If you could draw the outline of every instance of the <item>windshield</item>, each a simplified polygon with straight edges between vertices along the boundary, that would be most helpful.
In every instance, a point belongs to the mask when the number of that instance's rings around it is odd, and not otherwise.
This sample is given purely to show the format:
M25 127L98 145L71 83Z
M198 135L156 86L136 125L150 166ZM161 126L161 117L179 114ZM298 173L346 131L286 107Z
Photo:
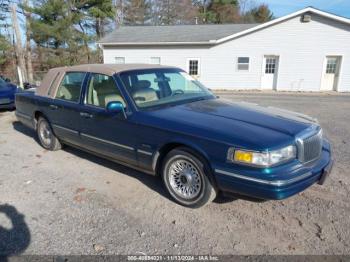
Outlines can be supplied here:
M182 102L200 99L213 98L213 94L199 82L184 72L178 69L149 69L145 70L138 70L125 72L120 75L122 81L128 92L136 104L138 108L148 108L160 106L165 106L171 104L177 104Z

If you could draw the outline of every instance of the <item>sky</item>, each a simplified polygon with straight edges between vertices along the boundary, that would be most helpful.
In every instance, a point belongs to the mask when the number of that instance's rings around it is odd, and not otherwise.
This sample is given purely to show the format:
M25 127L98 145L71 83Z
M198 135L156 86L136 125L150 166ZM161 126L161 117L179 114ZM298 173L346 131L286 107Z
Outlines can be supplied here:
M256 0L257 3L264 3L268 4L273 13L275 17L278 17L289 14L304 8L308 6L311 6L321 10L345 17L350 18L350 0L304 0L306 1L300 0Z

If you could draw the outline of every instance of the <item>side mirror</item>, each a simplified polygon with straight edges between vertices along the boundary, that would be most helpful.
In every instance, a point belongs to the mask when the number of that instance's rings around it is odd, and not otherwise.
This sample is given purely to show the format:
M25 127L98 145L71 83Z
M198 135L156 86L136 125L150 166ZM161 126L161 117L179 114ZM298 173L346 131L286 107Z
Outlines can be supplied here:
M109 114L114 114L112 115L118 114L122 112L124 115L125 117L125 111L124 106L121 102L117 101L112 101L107 104L106 109Z

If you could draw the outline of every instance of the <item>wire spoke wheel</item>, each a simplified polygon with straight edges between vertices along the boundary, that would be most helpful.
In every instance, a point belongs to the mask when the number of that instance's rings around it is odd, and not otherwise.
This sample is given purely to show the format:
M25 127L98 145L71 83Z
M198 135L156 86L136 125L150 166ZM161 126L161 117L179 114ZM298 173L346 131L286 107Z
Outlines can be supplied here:
M171 187L177 195L183 198L188 199L193 199L197 197L200 193L202 184L201 175L200 177L199 171L196 166L189 161L183 159L179 159L172 162L169 168L169 181Z
M39 135L42 142L44 144L47 146L49 146L52 142L52 133L51 129L49 125L46 121L42 121L40 124L39 129Z

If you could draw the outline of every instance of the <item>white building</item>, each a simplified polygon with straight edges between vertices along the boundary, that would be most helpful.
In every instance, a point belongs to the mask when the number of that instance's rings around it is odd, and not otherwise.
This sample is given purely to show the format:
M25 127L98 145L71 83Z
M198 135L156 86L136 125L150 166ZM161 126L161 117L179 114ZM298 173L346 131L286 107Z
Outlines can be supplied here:
M216 89L247 89L305 91L325 91L334 90L342 92L350 90L350 19L338 16L309 7L299 11L263 24L198 25L168 26L144 26L122 27L107 36L99 42L103 50L104 63L150 63L168 65L180 67L196 77L209 88Z

